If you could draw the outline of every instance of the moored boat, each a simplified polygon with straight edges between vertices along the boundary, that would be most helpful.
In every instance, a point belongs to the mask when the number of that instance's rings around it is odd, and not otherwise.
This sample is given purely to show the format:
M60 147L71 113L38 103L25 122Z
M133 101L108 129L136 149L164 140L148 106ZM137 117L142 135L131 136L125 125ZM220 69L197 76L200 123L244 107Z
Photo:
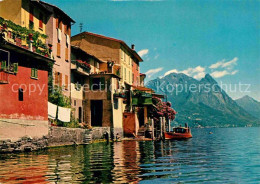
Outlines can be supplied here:
M185 139L192 138L191 129L188 127L176 127L178 128L173 128L173 131L171 132L166 132L164 133L165 137L165 139Z

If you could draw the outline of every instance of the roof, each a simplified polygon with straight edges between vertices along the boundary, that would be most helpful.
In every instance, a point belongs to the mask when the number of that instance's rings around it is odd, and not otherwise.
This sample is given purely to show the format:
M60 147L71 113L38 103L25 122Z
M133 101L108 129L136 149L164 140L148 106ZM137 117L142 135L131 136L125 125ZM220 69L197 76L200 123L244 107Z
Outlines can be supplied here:
M146 74L142 73L138 74L141 76L146 76Z
M78 51L82 52L87 55L95 59L99 62L105 62L101 60L96 57L95 56L88 53L80 48L81 47L71 45L72 50L73 49L80 50Z
M153 93L152 96L153 96L164 99L166 97L164 95L160 94Z
M97 37L113 41L117 42L124 46L128 51L129 52L136 58L137 58L139 62L142 62L143 60L136 51L130 48L124 41L117 39L113 38L98 34L89 32L83 32L79 34L78 35L79 35L82 34L84 34ZM78 36L76 35L75 35L72 37L76 36Z
M41 3L44 7L45 5L45 8L49 10L48 7L49 6L50 6L55 9L60 13L66 16L71 22L75 23L75 22L71 17L58 7L54 5L48 3L41 0L38 2Z
M153 92L154 91L150 88L145 87L141 86L131 86L135 89L141 91L149 91Z
M105 76L110 76L114 78L119 78L119 79L121 78L117 75L113 73L90 73L89 77L90 76L98 76L96 77Z

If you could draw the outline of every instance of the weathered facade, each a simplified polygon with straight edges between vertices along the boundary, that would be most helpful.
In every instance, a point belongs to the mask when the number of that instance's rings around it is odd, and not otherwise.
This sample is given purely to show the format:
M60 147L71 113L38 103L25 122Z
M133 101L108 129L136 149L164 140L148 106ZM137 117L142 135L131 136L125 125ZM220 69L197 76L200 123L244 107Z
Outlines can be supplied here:
M57 86L62 87L64 96L65 95L69 97L71 96L69 86L71 78L70 74L71 70L70 71L71 63L71 46L70 42L71 36L71 24L76 22L71 18L59 8L55 6L41 1L40 4L51 12L47 18L46 29L46 34L48 35L47 42L51 46L52 50L52 56L55 61L53 68L53 85Z
M46 19L43 17L47 17L49 11L40 5L38 2L26 0L22 0L12 1L8 0L0 3L0 14L1 18L0 27L0 58L1 63L0 76L0 94L1 98L0 103L0 139L7 139L16 140L25 135L33 137L41 137L48 134L48 72L54 62L50 57L50 53L46 42L45 27ZM8 9L14 5L14 10L11 14Z
M93 80L96 83L101 82L111 87L103 90L90 90L86 92L86 98L87 102L87 106L91 111L87 111L86 115L93 126L108 126L112 127L114 131L114 135L119 134L122 136L123 130L123 114L125 111L132 112L131 103L131 89L134 82L139 84L139 62L143 61L133 48L129 48L123 41L87 32L85 32L72 37L72 45L79 47L83 50L105 62L100 65L100 72L90 74L89 82L90 86L93 85ZM93 114L97 109L103 116ZM138 67L138 72L133 73L133 66L135 66L136 71Z
M87 89L89 81L89 77L90 73L99 72L99 67L102 62L93 56L90 55L79 48L74 46L72 46L71 59L71 105L73 109L74 115L75 118L81 123L86 121L86 117L85 119L87 109L86 108L86 104L87 100L85 97L85 90Z

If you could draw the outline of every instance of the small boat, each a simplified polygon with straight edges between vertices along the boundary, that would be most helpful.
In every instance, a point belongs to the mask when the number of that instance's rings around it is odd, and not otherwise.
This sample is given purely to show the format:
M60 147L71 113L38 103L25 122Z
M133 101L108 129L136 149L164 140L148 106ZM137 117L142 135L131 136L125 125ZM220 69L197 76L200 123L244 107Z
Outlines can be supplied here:
M178 128L173 128L173 131L171 132L166 132L164 133L165 137L165 139L185 139L192 138L191 129L188 127L176 127Z

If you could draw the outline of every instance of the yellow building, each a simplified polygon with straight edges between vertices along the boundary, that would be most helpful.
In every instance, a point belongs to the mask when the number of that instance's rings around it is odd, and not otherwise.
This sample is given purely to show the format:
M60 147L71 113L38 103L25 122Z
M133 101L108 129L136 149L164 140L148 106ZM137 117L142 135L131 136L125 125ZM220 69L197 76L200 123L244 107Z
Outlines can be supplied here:
M24 0L5 0L0 2L0 17L4 18L4 19L12 21L12 22L28 29L32 29L39 32L39 33L44 34L46 33L46 27L47 17L49 13L49 11L41 5L38 1ZM45 42L45 39L41 40Z
M90 111L85 114L91 125L94 126L111 127L114 135L118 134L123 137L123 118L124 112L129 112L132 110L131 103L131 92L133 77L132 64L133 66L133 60L142 62L142 59L133 48L130 48L124 41L88 32L84 32L72 37L71 44L78 47L88 53L96 57L103 62L99 65L99 72L90 73L89 82L90 85L98 81L104 81L110 88L105 91L99 91L91 90L86 93L87 104L90 104ZM96 108L100 113L96 116L93 112ZM96 120L93 116L97 117Z

